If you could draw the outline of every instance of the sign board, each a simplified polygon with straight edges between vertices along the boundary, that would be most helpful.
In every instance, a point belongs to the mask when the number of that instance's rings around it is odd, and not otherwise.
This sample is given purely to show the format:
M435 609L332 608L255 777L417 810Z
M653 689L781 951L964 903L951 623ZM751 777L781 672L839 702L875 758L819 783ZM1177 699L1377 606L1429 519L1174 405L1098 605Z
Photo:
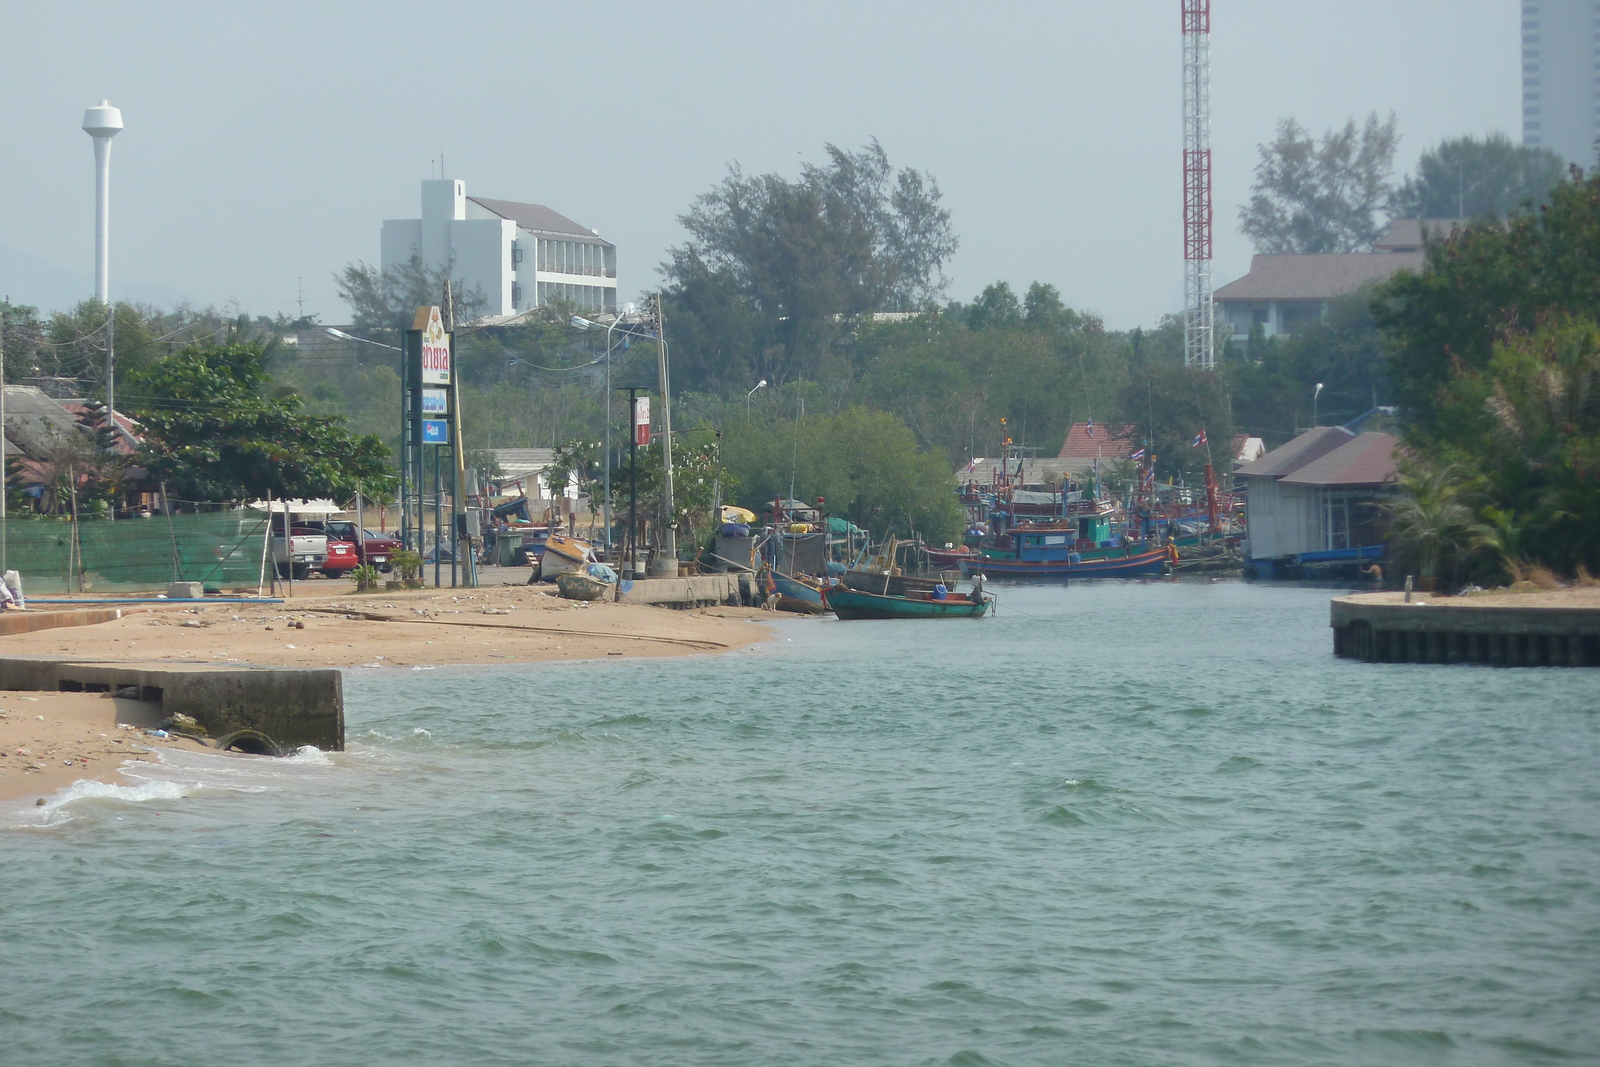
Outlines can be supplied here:
M448 422L444 420L426 419L422 421L422 444L444 445L449 443Z
M648 395L635 398L633 415L635 432L634 441L638 446L647 446L650 442L650 404Z
M425 415L448 415L448 395L447 390L438 388L423 388L422 393L421 411Z
M415 327L421 331L421 383L425 385L449 385L451 381L451 357L450 338L444 330L440 310L437 306L418 308Z

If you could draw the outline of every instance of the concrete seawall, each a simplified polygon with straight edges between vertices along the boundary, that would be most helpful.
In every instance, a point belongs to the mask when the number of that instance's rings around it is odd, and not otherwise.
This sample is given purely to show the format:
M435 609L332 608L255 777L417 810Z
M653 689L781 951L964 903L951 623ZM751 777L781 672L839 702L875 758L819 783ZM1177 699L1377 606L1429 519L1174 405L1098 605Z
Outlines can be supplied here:
M739 602L741 594L740 573L724 573L675 578L643 579L633 581L630 590L621 594L618 599L624 604L647 604L683 609ZM747 574L744 581L751 580Z
M1397 594L1376 594L1335 598L1330 606L1335 655L1369 662L1454 664L1471 663L1505 666L1600 666L1600 607L1583 604L1516 604L1517 597L1465 598L1397 600Z
M284 755L306 744L330 751L344 750L345 730L341 673L334 669L219 668L204 665L122 664L40 657L0 657L0 690L102 692L149 701L159 701L163 715L185 714L197 720L219 747Z

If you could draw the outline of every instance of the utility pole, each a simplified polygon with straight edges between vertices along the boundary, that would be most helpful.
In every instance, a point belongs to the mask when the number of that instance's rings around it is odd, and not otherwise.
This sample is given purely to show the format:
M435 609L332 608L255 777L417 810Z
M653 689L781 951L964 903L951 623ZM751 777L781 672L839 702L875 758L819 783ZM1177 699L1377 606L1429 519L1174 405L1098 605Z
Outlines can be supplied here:
M1184 246L1186 303L1185 320L1185 364L1211 370L1215 365L1215 316L1211 280L1213 206L1210 125L1209 68L1210 0L1181 0L1183 41L1183 110Z
M672 448L672 434L670 416L670 382L666 343L664 333L664 311L660 291L655 295L655 312L658 353L658 371L662 406L664 519L659 552L652 566L655 577L678 577L677 553L675 535Z

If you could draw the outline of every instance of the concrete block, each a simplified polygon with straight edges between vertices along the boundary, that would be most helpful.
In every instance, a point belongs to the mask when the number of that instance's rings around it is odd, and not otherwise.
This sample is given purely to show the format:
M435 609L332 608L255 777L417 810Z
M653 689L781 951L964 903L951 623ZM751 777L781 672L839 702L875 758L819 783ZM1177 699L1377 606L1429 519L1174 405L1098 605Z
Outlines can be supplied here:
M167 596L171 599L191 599L202 598L204 594L203 584L199 582L171 582L167 588Z

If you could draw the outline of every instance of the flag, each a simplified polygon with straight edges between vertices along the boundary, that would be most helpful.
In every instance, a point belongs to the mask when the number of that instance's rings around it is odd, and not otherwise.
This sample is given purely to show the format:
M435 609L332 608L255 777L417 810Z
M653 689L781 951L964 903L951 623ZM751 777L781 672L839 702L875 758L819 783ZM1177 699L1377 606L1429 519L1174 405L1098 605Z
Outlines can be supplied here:
M1207 443L1207 437L1203 428L1198 435L1191 441L1191 447L1199 447Z
M1146 451L1145 449L1140 449L1132 454L1129 458L1132 460L1141 460L1145 457Z
M971 458L969 462L967 473L972 474L975 470L975 458Z
M1094 435L1094 426L1092 418L1086 421L1086 432L1088 436L1092 438Z

